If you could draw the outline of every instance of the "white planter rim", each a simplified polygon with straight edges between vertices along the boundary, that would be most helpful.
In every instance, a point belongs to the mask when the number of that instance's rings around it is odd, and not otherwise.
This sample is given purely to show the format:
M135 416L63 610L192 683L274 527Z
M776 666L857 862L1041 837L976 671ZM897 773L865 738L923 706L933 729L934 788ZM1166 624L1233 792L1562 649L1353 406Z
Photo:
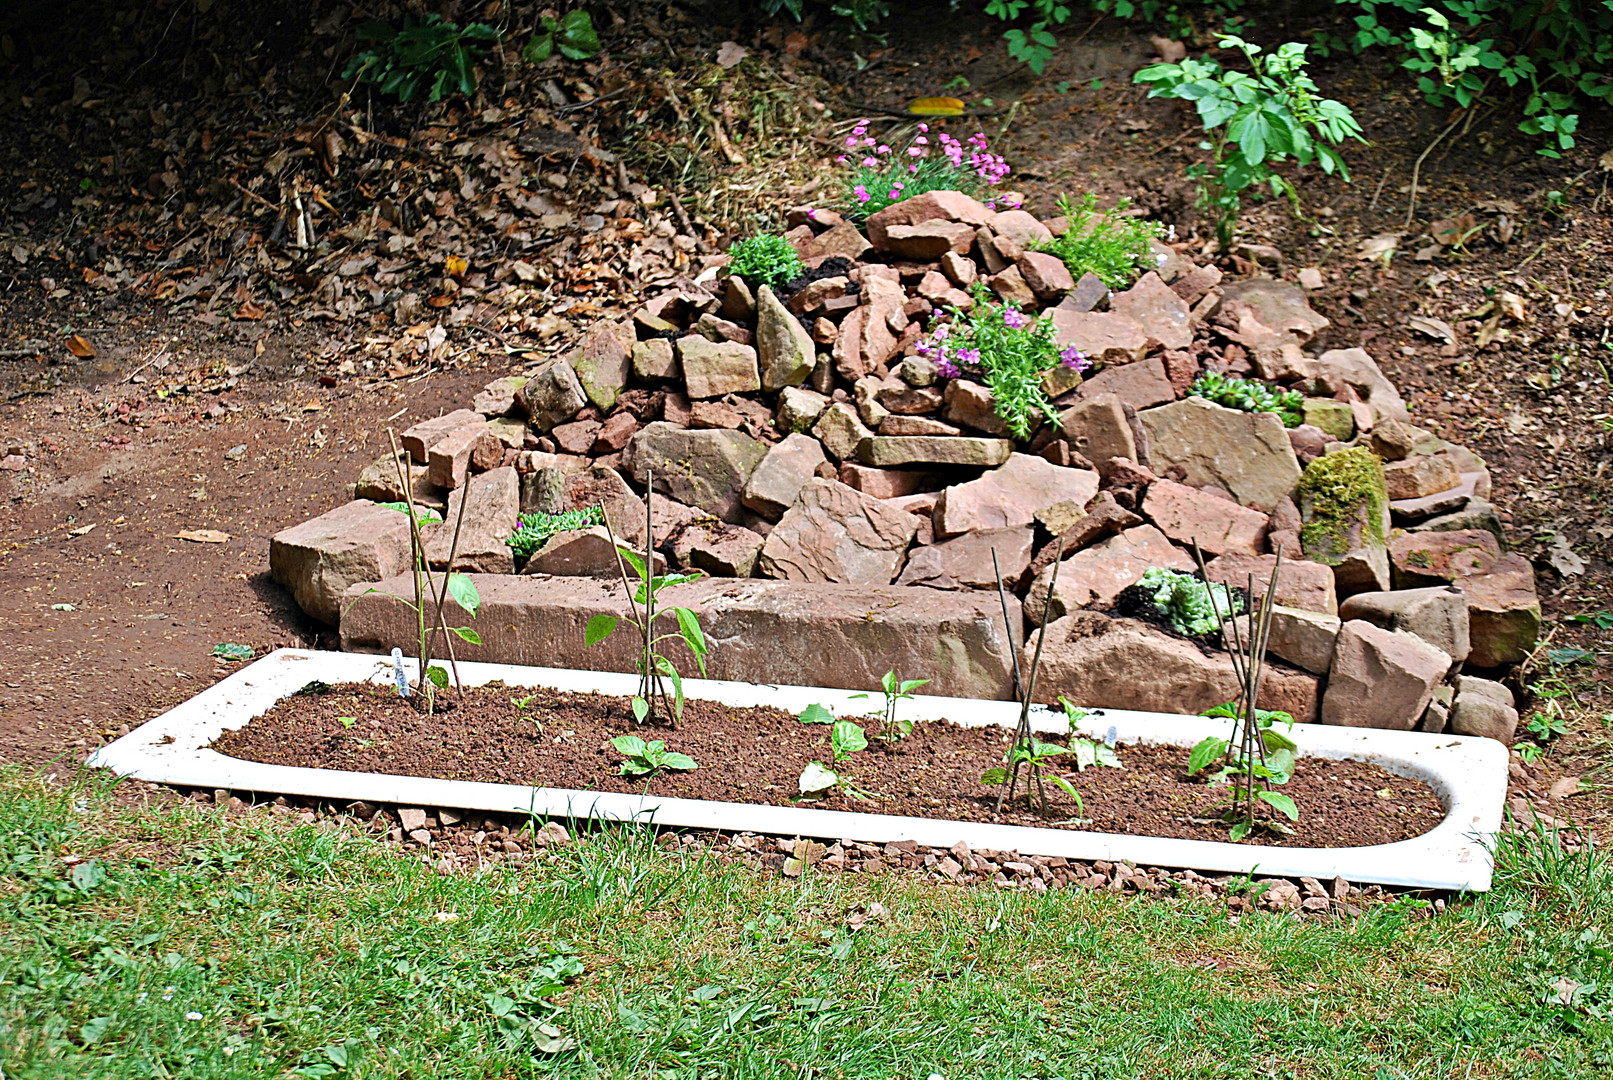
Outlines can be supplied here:
M665 826L882 843L910 840L927 847L948 848L962 840L975 849L1275 877L1309 877L1425 889L1483 891L1491 887L1493 841L1501 826L1509 760L1505 746L1489 739L1303 724L1291 729L1302 756L1366 761L1428 784L1447 810L1443 821L1421 836L1388 844L1345 848L1294 848L974 822L792 806L774 806L274 765L245 761L206 748L224 731L237 729L307 683L391 682L391 659L369 654L280 649L258 660L91 755L90 764L152 782L385 804L622 821L641 820ZM842 716L866 715L871 703L848 690L685 679L686 696L737 707L771 705L794 713L815 702ZM1101 708L1078 725L1083 734L1102 739L1112 727L1119 741L1190 747L1207 735L1226 733L1227 720ZM466 686L501 681L509 685L626 696L635 692L637 675L469 662L457 665ZM1014 726L1019 709L1015 702L920 696L904 704L904 714L924 722L945 718L967 726ZM1061 733L1069 729L1062 715L1038 707L1032 722L1041 731Z

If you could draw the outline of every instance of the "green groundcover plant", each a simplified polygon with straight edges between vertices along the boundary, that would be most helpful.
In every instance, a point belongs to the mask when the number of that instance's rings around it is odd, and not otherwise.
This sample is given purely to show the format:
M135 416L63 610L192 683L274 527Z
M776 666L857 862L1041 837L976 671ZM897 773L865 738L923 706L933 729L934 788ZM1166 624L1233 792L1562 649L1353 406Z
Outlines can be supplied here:
M604 522L603 510L598 505L581 509L552 514L540 512L521 515L516 530L505 542L515 557L528 558L538 551L551 539L560 533L598 525Z
M1153 591L1153 603L1160 612L1167 616L1173 628L1180 634L1199 636L1220 630L1222 624L1217 611L1240 615L1244 609L1242 603L1225 584L1205 582L1192 574L1156 567L1149 569L1137 583L1140 588ZM1214 599L1210 594L1211 589L1215 590Z
M1164 225L1125 215L1131 201L1122 198L1113 208L1098 211L1096 194L1086 193L1078 201L1062 195L1058 202L1058 212L1069 224L1064 232L1035 248L1058 257L1077 281L1088 273L1094 274L1110 289L1125 289L1143 272L1156 264L1151 242L1164 236L1166 232Z
M1259 381L1230 376L1215 372L1205 372L1190 385L1189 393L1225 407L1247 412L1270 412L1276 414L1287 428L1296 428L1304 422L1304 394L1298 391L1281 389Z
M1040 416L1055 424L1059 420L1044 387L1044 376L1060 366L1076 374L1091 367L1085 356L1074 345L1060 349L1055 340L1055 330L1050 313L1029 317L1014 304L996 304L985 286L977 282L972 292L973 304L968 312L952 308L950 321L940 323L918 347L918 354L934 361L942 378L979 377L992 392L995 410L1016 440L1029 439Z
M766 285L775 290L802 275L806 269L795 248L786 238L773 234L761 234L739 240L730 247L729 272L743 279L753 287Z
M407 102L423 89L431 102L439 101L453 93L474 94L478 85L473 65L483 51L481 44L501 40L502 31L485 23L474 22L459 26L432 12L418 18L407 14L400 29L382 21L372 21L356 31L359 42L371 46L352 56L341 77L375 85L381 92L395 95L399 100Z

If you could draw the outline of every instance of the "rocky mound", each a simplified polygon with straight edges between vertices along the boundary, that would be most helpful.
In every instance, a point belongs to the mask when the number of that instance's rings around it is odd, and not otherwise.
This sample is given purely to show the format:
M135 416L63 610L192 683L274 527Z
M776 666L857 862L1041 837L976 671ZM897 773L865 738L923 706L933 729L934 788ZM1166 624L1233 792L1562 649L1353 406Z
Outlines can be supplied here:
M1284 554L1267 705L1309 721L1510 737L1517 715L1496 674L1532 650L1540 614L1528 561L1505 553L1483 461L1413 425L1400 395L1364 349L1304 351L1326 322L1297 286L1265 277L1231 281L1155 242L1155 267L1119 293L1034 248L1069 224L987 207L959 192L933 192L888 207L859 228L830 210L792 210L789 236L808 272L776 290L728 275L719 259L622 319L594 326L575 350L489 384L467 408L418 424L401 434L414 499L445 510L448 523L428 530L428 557L442 570L461 502L468 500L454 570L540 577L614 577L618 568L603 524L558 531L525 557L506 544L524 514L546 517L602 506L616 536L643 544L645 486L654 486L654 545L670 564L725 578L964 592L995 589L993 558L1031 625L1049 616L1044 687L1090 705L1194 712L1231 697L1236 686L1226 654L1108 608L1152 567L1192 571L1191 544L1204 549L1211 579L1263 590L1279 547ZM934 312L971 307L977 282L1027 314L1050 313L1059 349L1074 348L1092 363L1085 376L1061 366L1042 378L1058 416L1015 441L987 386L937 364L924 338ZM335 623L346 590L403 572L409 562L404 518L379 504L403 499L396 462L384 457L359 476L351 503L275 537L271 568L310 614ZM1235 378L1263 381L1290 411L1244 411L1207 400ZM824 681L825 671L801 671L788 681ZM482 658L501 658L494 633Z

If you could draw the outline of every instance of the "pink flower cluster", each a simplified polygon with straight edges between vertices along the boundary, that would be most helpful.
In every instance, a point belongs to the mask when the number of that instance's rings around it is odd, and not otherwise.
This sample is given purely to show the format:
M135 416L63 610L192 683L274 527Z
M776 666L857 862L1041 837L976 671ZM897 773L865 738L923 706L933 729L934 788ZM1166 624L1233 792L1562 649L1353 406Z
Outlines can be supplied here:
M944 323L934 331L929 341L920 341L914 349L919 356L935 361L937 373L943 378L954 379L961 376L965 369L973 370L979 367L981 357L979 349L971 347L960 347L948 341L952 327Z
M963 169L966 163L987 185L997 185L1012 171L1002 156L990 154L985 134L977 132L962 143L943 132L937 134L940 150L954 168ZM845 140L846 152L837 157L837 164L872 169L891 164L892 148L868 134L870 121L860 120ZM918 174L920 160L930 156L929 124L919 124L919 133L905 149L905 154L910 160L907 167L908 174ZM886 197L896 202L904 197L905 181L892 178ZM856 184L852 190L859 202L866 203L873 198L865 184Z

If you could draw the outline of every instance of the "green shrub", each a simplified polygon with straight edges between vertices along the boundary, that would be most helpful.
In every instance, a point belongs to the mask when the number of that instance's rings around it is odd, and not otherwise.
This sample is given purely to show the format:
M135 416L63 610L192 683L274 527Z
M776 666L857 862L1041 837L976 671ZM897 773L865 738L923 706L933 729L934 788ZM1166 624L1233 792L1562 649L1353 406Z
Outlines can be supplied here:
M533 64L544 62L557 51L565 58L575 60L591 58L600 52L600 44L589 13L582 10L572 10L557 20L549 16L543 16L532 37L522 51L522 58Z
M918 348L918 355L933 359L942 378L956 378L966 373L981 380L992 392L995 410L1015 439L1028 439L1036 426L1038 413L1056 425L1058 418L1043 386L1043 375L1061 365L1078 373L1090 366L1085 356L1072 346L1059 350L1050 313L1032 318L1019 311L1016 305L995 303L984 285L977 282L973 289L973 307L966 313L953 308L950 322L940 324Z
M1299 196L1291 183L1271 166L1291 159L1300 166L1318 163L1324 172L1349 179L1347 167L1334 147L1350 137L1362 141L1359 126L1348 106L1318 95L1316 84L1305 71L1305 45L1286 43L1271 52L1231 35L1221 37L1220 48L1241 50L1253 74L1227 69L1211 58L1152 65L1136 73L1134 82L1151 84L1149 96L1189 100L1195 104L1205 131L1210 135L1214 155L1212 163L1191 165L1186 173L1198 183L1200 208L1211 212L1222 251L1229 250L1244 191L1260 197L1262 188L1287 196L1297 209Z
M731 246L729 268L731 274L741 277L754 287L765 284L774 290L802 275L806 269L793 245L784 237L772 234L761 234L738 241Z
M601 509L596 506L580 510L566 511L558 514L534 513L521 515L517 529L506 542L515 556L525 558L531 556L559 533L602 524L604 519Z
M478 88L473 66L483 50L476 42L496 42L503 32L485 23L470 23L462 27L429 13L420 19L406 15L401 30L381 21L373 21L356 31L359 43L371 42L373 46L352 56L341 77L374 84L383 92L396 95L400 101L410 101L423 86L429 86L428 99L436 102L454 92L470 95Z
M1195 380L1188 392L1225 407L1247 412L1269 412L1277 414L1286 428L1295 428L1303 423L1304 395L1298 391L1286 390L1255 380L1244 379L1208 371Z
M1062 195L1057 209L1068 221L1067 231L1036 248L1061 259L1077 281L1086 273L1093 273L1111 289L1122 289L1130 285L1139 274L1156 265L1150 242L1164 235L1164 227L1158 223L1124 216L1130 200L1121 199L1113 209L1096 211L1097 196L1087 192L1077 203Z
M1151 568L1137 583L1140 588L1154 590L1153 601L1157 609L1166 615L1177 632L1186 635L1204 635L1220 629L1220 621L1216 615L1216 604L1222 616L1243 614L1244 605L1225 584L1208 584L1194 575L1161 568ZM1213 587L1215 594L1213 602L1210 591Z

